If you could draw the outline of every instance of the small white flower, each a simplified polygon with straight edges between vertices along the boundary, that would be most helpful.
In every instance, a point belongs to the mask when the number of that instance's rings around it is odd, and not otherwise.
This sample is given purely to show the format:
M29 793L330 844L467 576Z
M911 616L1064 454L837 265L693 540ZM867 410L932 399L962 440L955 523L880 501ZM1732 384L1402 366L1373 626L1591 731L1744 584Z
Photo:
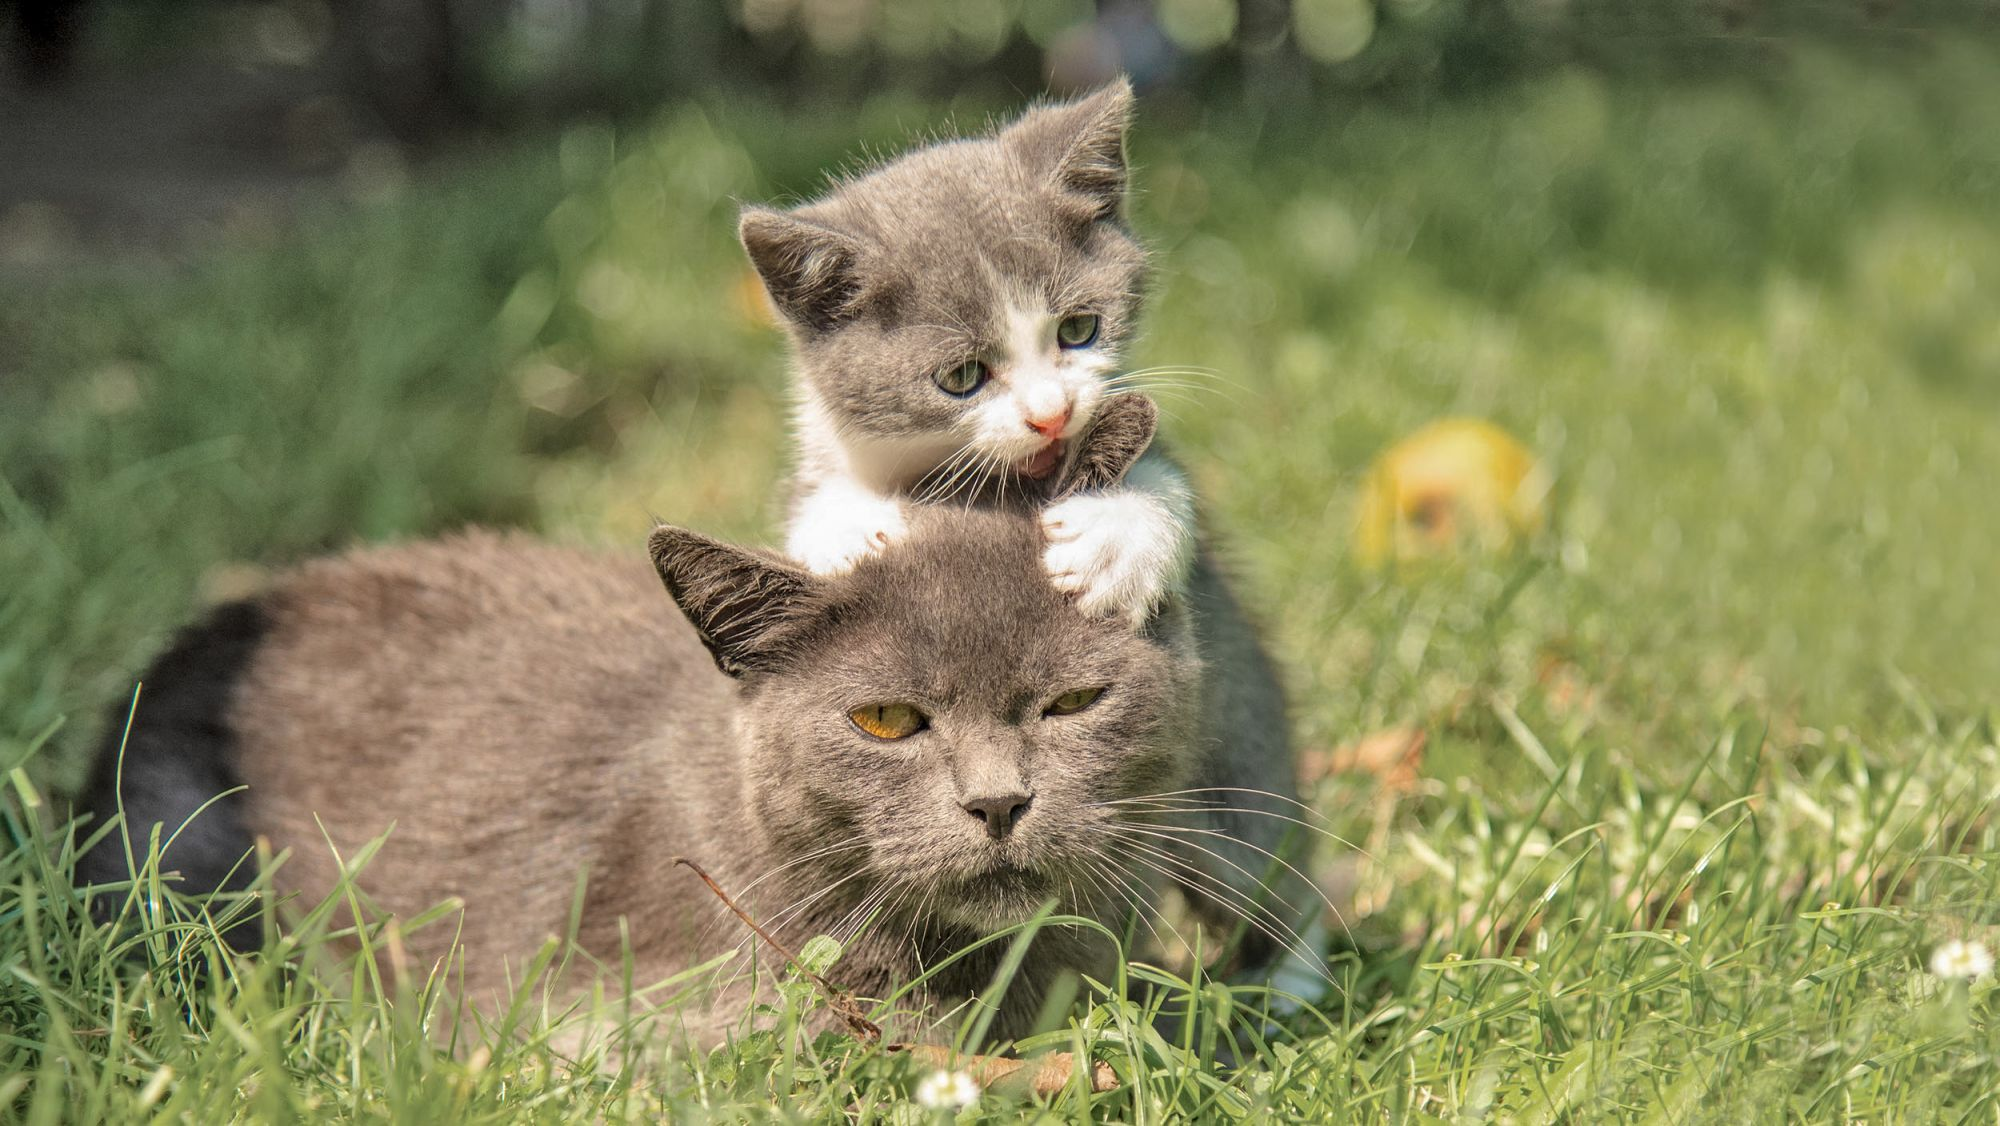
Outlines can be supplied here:
M916 1091L916 1101L927 1108L959 1110L971 1106L980 1097L980 1088L968 1072L938 1070L920 1082Z
M1941 944L1933 951L1929 963L1930 971L1938 977L1972 979L1981 977L1994 969L1994 959L1990 950L1983 943L1952 939Z

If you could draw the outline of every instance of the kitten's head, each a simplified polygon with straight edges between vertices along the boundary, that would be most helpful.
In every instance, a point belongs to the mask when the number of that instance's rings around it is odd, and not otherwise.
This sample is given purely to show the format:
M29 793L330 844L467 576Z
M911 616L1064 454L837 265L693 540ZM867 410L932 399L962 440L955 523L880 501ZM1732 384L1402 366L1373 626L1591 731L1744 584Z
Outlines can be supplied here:
M1121 218L1127 179L1123 142L1133 105L1130 86L1122 81L1078 101L1040 107L990 136L936 144L911 152L789 212L749 207L740 221L743 244L790 330L803 376L804 409L863 461L862 473L903 488L956 457L970 478L984 470L1043 480L1057 469L1069 443L1088 428L1134 326L1144 274L1144 253Z
M1196 751L1189 739L1200 671L1182 612L1173 608L1146 630L1083 616L1050 583L1042 567L1038 521L1029 513L955 506L918 506L907 538L838 577L824 577L672 527L655 531L651 550L666 584L724 671L741 683L740 724L752 801L763 831L792 857L856 840L873 888L893 888L963 926L986 930L1018 921L1052 897L1074 912L1104 910L1107 802L1178 790L1190 784Z

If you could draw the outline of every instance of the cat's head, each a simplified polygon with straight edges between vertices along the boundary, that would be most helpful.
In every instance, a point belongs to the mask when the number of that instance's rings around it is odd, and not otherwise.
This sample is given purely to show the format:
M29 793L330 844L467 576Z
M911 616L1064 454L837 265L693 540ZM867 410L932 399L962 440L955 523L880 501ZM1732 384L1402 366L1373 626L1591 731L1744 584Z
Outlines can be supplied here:
M781 561L666 526L653 533L651 552L668 588L724 671L740 681L739 731L758 824L790 856L861 842L825 862L831 868L860 857L874 887L892 889L967 928L990 929L1020 920L1049 898L1076 912L1105 908L1108 802L1159 794L1189 786L1197 752L1190 740L1200 666L1177 608L1145 630L1084 616L1051 586L1042 566L1039 524L1031 513L955 506L918 506L908 537L838 577L819 577Z
M1143 249L1122 221L1127 179L1124 140L1132 109L1131 87L1122 81L1080 100L1036 108L991 135L923 147L836 187L824 197L791 210L746 208L739 227L743 243L789 329L801 370L803 411L844 443L862 475L903 488L955 458L965 481L990 472L1045 479L1091 422L1137 317L1145 265Z

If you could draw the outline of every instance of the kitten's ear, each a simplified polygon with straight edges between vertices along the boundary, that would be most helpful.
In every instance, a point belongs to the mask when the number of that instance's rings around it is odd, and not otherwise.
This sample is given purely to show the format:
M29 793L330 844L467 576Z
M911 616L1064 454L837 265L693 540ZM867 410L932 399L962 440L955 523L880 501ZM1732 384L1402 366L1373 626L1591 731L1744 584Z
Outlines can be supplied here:
M859 274L860 244L845 234L785 212L755 207L745 208L739 223L740 240L778 309L798 324L821 331L833 328L857 312L862 290Z
M1001 133L1001 137L1030 168L1046 175L1065 201L1073 203L1077 218L1087 223L1119 216L1128 182L1124 143L1133 112L1134 97L1130 82L1122 76L1096 92L1078 100L1034 109Z
M1118 483L1149 446L1156 433L1158 410L1152 399L1136 394L1122 394L1110 398L1099 411L1091 429L1079 445L1075 459L1056 496L1065 497L1082 491L1102 489Z
M802 627L816 613L818 581L805 571L670 525L657 526L649 540L649 553L668 590L711 653L719 669L733 677L775 667L786 658Z

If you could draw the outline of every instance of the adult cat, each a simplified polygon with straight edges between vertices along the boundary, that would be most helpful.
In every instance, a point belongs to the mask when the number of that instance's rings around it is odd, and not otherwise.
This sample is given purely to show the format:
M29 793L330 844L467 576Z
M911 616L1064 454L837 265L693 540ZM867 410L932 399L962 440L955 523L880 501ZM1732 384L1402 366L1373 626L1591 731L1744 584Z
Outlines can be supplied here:
M982 936L1027 917L1044 902L1111 924L1155 902L1166 876L1276 935L1291 934L1284 907L1257 903L1264 858L1197 821L1181 791L1201 784L1211 755L1282 750L1283 716L1266 668L1221 588L1197 585L1141 628L1080 613L1043 574L1041 526L1032 508L933 506L913 512L905 540L831 578L668 526L652 533L650 566L485 533L360 552L299 567L259 598L222 607L182 635L150 672L122 755L116 726L82 804L101 819L122 808L137 840L156 822L170 832L216 794L244 785L189 823L163 857L194 892L221 887L259 835L291 855L272 875L274 889L317 903L340 877L322 831L346 853L389 831L359 882L380 907L408 918L451 896L463 901L464 984L477 1001L498 992L547 937L567 931L579 878L587 873L576 941L602 964L619 966L626 935L638 983L655 982L737 944L743 932L674 858L693 857L791 945L830 932L850 943L831 977L876 998ZM1111 946L1080 928L1045 931L994 1025L1002 1036L1025 1032L1051 982L1068 971L1105 972ZM1106 411L1076 456L1069 488L1113 485L1151 437L1151 403L1133 397ZM993 944L930 979L914 1007L939 1014L986 986L1003 944ZM743 1018L742 980L689 1020L704 1040ZM123 879L127 860L116 833L80 864L87 881ZM442 925L406 936L412 954L438 957Z

